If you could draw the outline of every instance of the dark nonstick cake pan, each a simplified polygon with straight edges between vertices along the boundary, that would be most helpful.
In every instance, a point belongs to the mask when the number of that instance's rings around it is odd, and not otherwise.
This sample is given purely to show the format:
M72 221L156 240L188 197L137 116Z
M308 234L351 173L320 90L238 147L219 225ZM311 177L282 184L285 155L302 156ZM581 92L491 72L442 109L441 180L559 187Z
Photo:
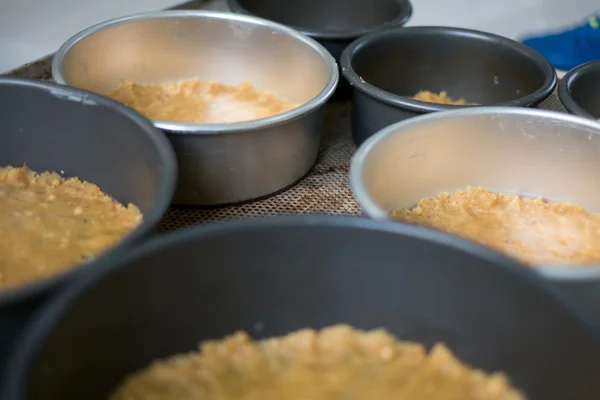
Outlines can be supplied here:
M171 200L176 182L176 162L173 150L164 135L147 120L127 107L95 94L50 83L10 78L0 78L0 167L27 165L33 171L51 171L77 177L96 184L105 192L121 203L135 203L143 214L143 222L115 247L93 261L65 273L24 286L0 291L0 370L4 363L16 337L36 307L61 287L97 269L105 261L116 260L135 243L150 234L158 224Z
M493 105L499 106L530 107L535 106L552 94L557 82L555 70L545 58L531 48L510 39L484 32L450 27L430 27L426 26L391 29L370 34L359 39L346 48L341 59L342 73L352 86L353 95L352 128L355 143L360 144L376 132L393 123L422 114L469 106L431 103L412 99L419 91L442 92L455 99L462 98L469 103L486 106Z
M418 341L428 346L441 341L472 366L489 371L502 371L532 400L594 400L600 397L600 342L597 334L555 291L533 273L505 257L474 244L422 227L357 218L316 216L297 216L237 221L182 231L152 240L120 260L113 259L50 303L30 327L13 356L5 381L4 400L103 400L126 376L159 358L196 349L199 341L220 338L242 329L261 339L306 328L318 328L341 323L364 329L384 328L401 339Z
M600 61L593 61L574 68L567 73L560 82L558 89L559 98L562 104L569 113L597 120L600 119L600 103L597 90L600 82Z

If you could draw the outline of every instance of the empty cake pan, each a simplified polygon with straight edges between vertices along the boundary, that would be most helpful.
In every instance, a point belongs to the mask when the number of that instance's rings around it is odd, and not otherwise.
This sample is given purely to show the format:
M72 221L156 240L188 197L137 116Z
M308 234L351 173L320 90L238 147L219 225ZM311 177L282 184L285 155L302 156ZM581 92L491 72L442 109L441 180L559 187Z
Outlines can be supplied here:
M260 339L311 327L316 329L342 322L361 329L385 328L400 339L417 341L429 346L441 341L472 366L489 371L505 371L516 387L523 389L530 400L596 400L600 394L600 344L597 333L544 281L510 259L466 241L419 227L347 217L304 216L237 221L178 232L157 239L74 287L48 306L27 332L12 360L5 382L4 400L104 400L126 376L159 358L197 349L199 341L221 338L241 329Z
M480 187L492 191L532 196L578 204L593 213L600 213L600 125L592 121L562 113L522 108L478 107L427 115L397 123L379 132L361 146L352 160L350 171L350 181L355 197L366 215L381 220L389 219L390 210L414 207L420 199L471 187ZM579 307L600 327L600 265L570 266L543 265L533 268L536 272L548 279L576 301Z
M533 49L512 40L484 32L448 27L411 27L377 32L359 39L351 44L344 52L341 59L342 72L353 88L353 103L352 126L354 141L359 144L379 130L393 123L425 113L452 109L463 106L430 103L412 99L414 95L423 90L438 93L444 91L451 97L464 99L470 103L486 105L531 107L546 99L553 91L556 85L556 72L549 62Z
M135 203L143 214L143 222L114 248L95 260L53 277L20 287L0 290L0 370L15 339L38 304L59 288L101 267L103 261L117 259L136 242L148 235L156 227L171 201L176 181L176 162L173 150L163 133L153 127L149 121L127 107L95 94L50 83L10 78L0 78L0 166L27 166L35 171L54 171L68 177L75 176L97 185L105 192L124 204Z
M600 82L600 61L593 61L577 67L568 72L559 83L558 92L559 98L562 104L569 113L593 119L600 119L600 103L598 100L597 88Z
M155 120L154 125L166 132L177 154L179 165L179 183L174 202L183 205L219 205L250 200L282 190L300 180L315 163L320 143L324 106L336 87L339 75L336 63L329 53L318 43L294 30L267 20L237 14L196 11L164 11L119 18L96 25L74 36L62 46L53 59L53 76L57 82L101 93L109 93L122 81L161 83L193 78L235 85L247 81L259 89L274 93L300 105L295 109L270 117L244 122L217 124L180 123Z
M339 62L343 50L354 40L362 36L380 29L402 26L408 22L412 14L412 6L409 0L331 0L327 1L315 0L286 0L284 8L279 0L228 0L229 7L232 11L254 15L278 22L292 27L313 38L323 45L334 57ZM334 98L339 100L349 98L351 92L350 87L346 81L342 81L339 85Z

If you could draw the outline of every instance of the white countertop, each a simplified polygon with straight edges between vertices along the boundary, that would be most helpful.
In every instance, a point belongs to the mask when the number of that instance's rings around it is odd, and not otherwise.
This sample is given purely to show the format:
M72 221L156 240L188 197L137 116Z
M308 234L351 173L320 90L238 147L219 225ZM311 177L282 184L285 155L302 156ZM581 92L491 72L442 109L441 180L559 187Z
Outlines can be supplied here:
M116 17L139 12L163 9L177 5L182 0L4 0L0 0L0 72L9 70L52 53L68 38L79 31L99 22ZM415 12L409 25L440 25L464 27L488 31L510 37L516 38L526 32L554 29L576 22L585 16L600 9L596 0L505 0L501 1L491 0L412 0ZM220 0L211 0L213 4Z
M182 0L84 0L0 0L0 71L6 71L54 52L65 41L74 34L90 26L108 19L139 12L164 9L182 2Z

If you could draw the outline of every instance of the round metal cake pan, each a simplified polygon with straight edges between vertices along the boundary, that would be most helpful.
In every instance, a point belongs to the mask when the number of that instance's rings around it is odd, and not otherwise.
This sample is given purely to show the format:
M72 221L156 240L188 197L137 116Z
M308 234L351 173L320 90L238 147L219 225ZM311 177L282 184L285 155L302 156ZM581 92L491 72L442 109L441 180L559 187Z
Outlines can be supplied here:
M27 166L35 171L51 171L77 177L96 184L105 192L124 204L135 203L143 214L143 222L117 245L93 261L62 274L21 287L0 291L0 370L15 339L32 313L40 303L60 288L96 269L105 261L115 261L135 243L147 236L156 228L172 199L176 180L176 160L171 146L163 133L153 127L152 123L127 107L95 94L51 83L0 77L0 166Z
M242 329L259 338L281 335L307 327L316 328L342 323L363 329L385 328L400 339L417 341L429 346L441 341L469 364L487 371L505 371L516 386L524 390L530 400L595 400L600 393L600 344L598 334L544 281L529 270L503 256L472 243L420 227L348 217L301 216L235 221L178 232L156 239L81 282L52 302L29 328L10 364L3 400L103 400L130 373L138 370L156 359L196 349L199 341L220 338Z
M598 92L596 91L600 83L600 61L593 61L574 68L567 73L560 82L558 88L558 95L562 104L569 113L596 120L600 119L600 101L598 101Z
M418 92L424 90L436 93L446 91L451 98L463 98L469 102L483 105L531 107L539 103L552 94L557 82L555 70L545 58L531 48L512 40L488 33L451 27L409 27L377 32L360 38L347 47L341 58L342 72L353 88L353 103L352 126L354 141L359 144L381 129L393 123L426 113L455 109L463 106L430 103L411 99Z
M334 92L339 76L336 62L326 49L311 39L290 28L256 17L235 14L200 11L163 11L117 18L92 27L72 37L59 49L53 60L53 77L57 82L105 94L114 89L122 80L162 83L194 78L236 85L247 80L259 89L269 91L300 105L296 109L266 118L239 123L211 124L180 123L154 120L154 125L166 132L177 154L179 165L179 183L173 202L182 205L222 205L256 199L282 190L300 180L316 162L321 137L325 104Z
M525 108L477 107L427 115L404 121L383 129L364 143L353 157L350 170L350 182L354 195L366 215L379 220L389 219L390 210L414 207L420 199L446 192L465 189L469 186L500 192L532 196L578 204L594 213L600 213L600 123L561 113ZM546 266L535 267L536 272L548 279L576 301L579 307L600 326L600 265L570 266Z
M342 52L350 43L360 37L378 30L403 26L409 21L412 14L412 6L409 0L331 0L327 1L315 0L287 0L283 8L279 0L228 0L229 8L235 12L253 15L275 21L289 26L316 40L326 48L339 63ZM351 94L350 85L345 80L340 82L334 96L335 101L349 99Z

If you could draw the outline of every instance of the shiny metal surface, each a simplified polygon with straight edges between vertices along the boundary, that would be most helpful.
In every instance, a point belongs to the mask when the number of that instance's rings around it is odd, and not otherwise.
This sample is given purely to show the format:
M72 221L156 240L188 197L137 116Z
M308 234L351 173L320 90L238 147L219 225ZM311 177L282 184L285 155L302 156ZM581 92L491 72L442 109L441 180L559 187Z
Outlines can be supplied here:
M555 200L578 203L593 213L600 213L600 124L594 121L561 113L523 108L478 107L425 115L392 125L378 132L364 143L353 157L350 170L350 183L354 194L365 214L377 219L388 219L391 209L415 206L419 199L472 186L479 186L495 191L537 196ZM541 266L535 270L555 282L565 291L579 302L580 306L600 324L600 264L578 267Z
M311 39L287 27L255 17L225 13L198 11L163 11L123 17L94 26L74 36L61 47L53 59L53 77L58 82L106 94L122 80L157 83L192 78L235 84L248 81L261 90L269 91L302 105L294 110L264 119L230 124L199 124L153 121L155 126L166 131L177 153L180 173L175 204L212 205L240 202L267 195L285 188L303 177L316 161L319 146L324 104L335 90L339 75L335 61L324 48Z

